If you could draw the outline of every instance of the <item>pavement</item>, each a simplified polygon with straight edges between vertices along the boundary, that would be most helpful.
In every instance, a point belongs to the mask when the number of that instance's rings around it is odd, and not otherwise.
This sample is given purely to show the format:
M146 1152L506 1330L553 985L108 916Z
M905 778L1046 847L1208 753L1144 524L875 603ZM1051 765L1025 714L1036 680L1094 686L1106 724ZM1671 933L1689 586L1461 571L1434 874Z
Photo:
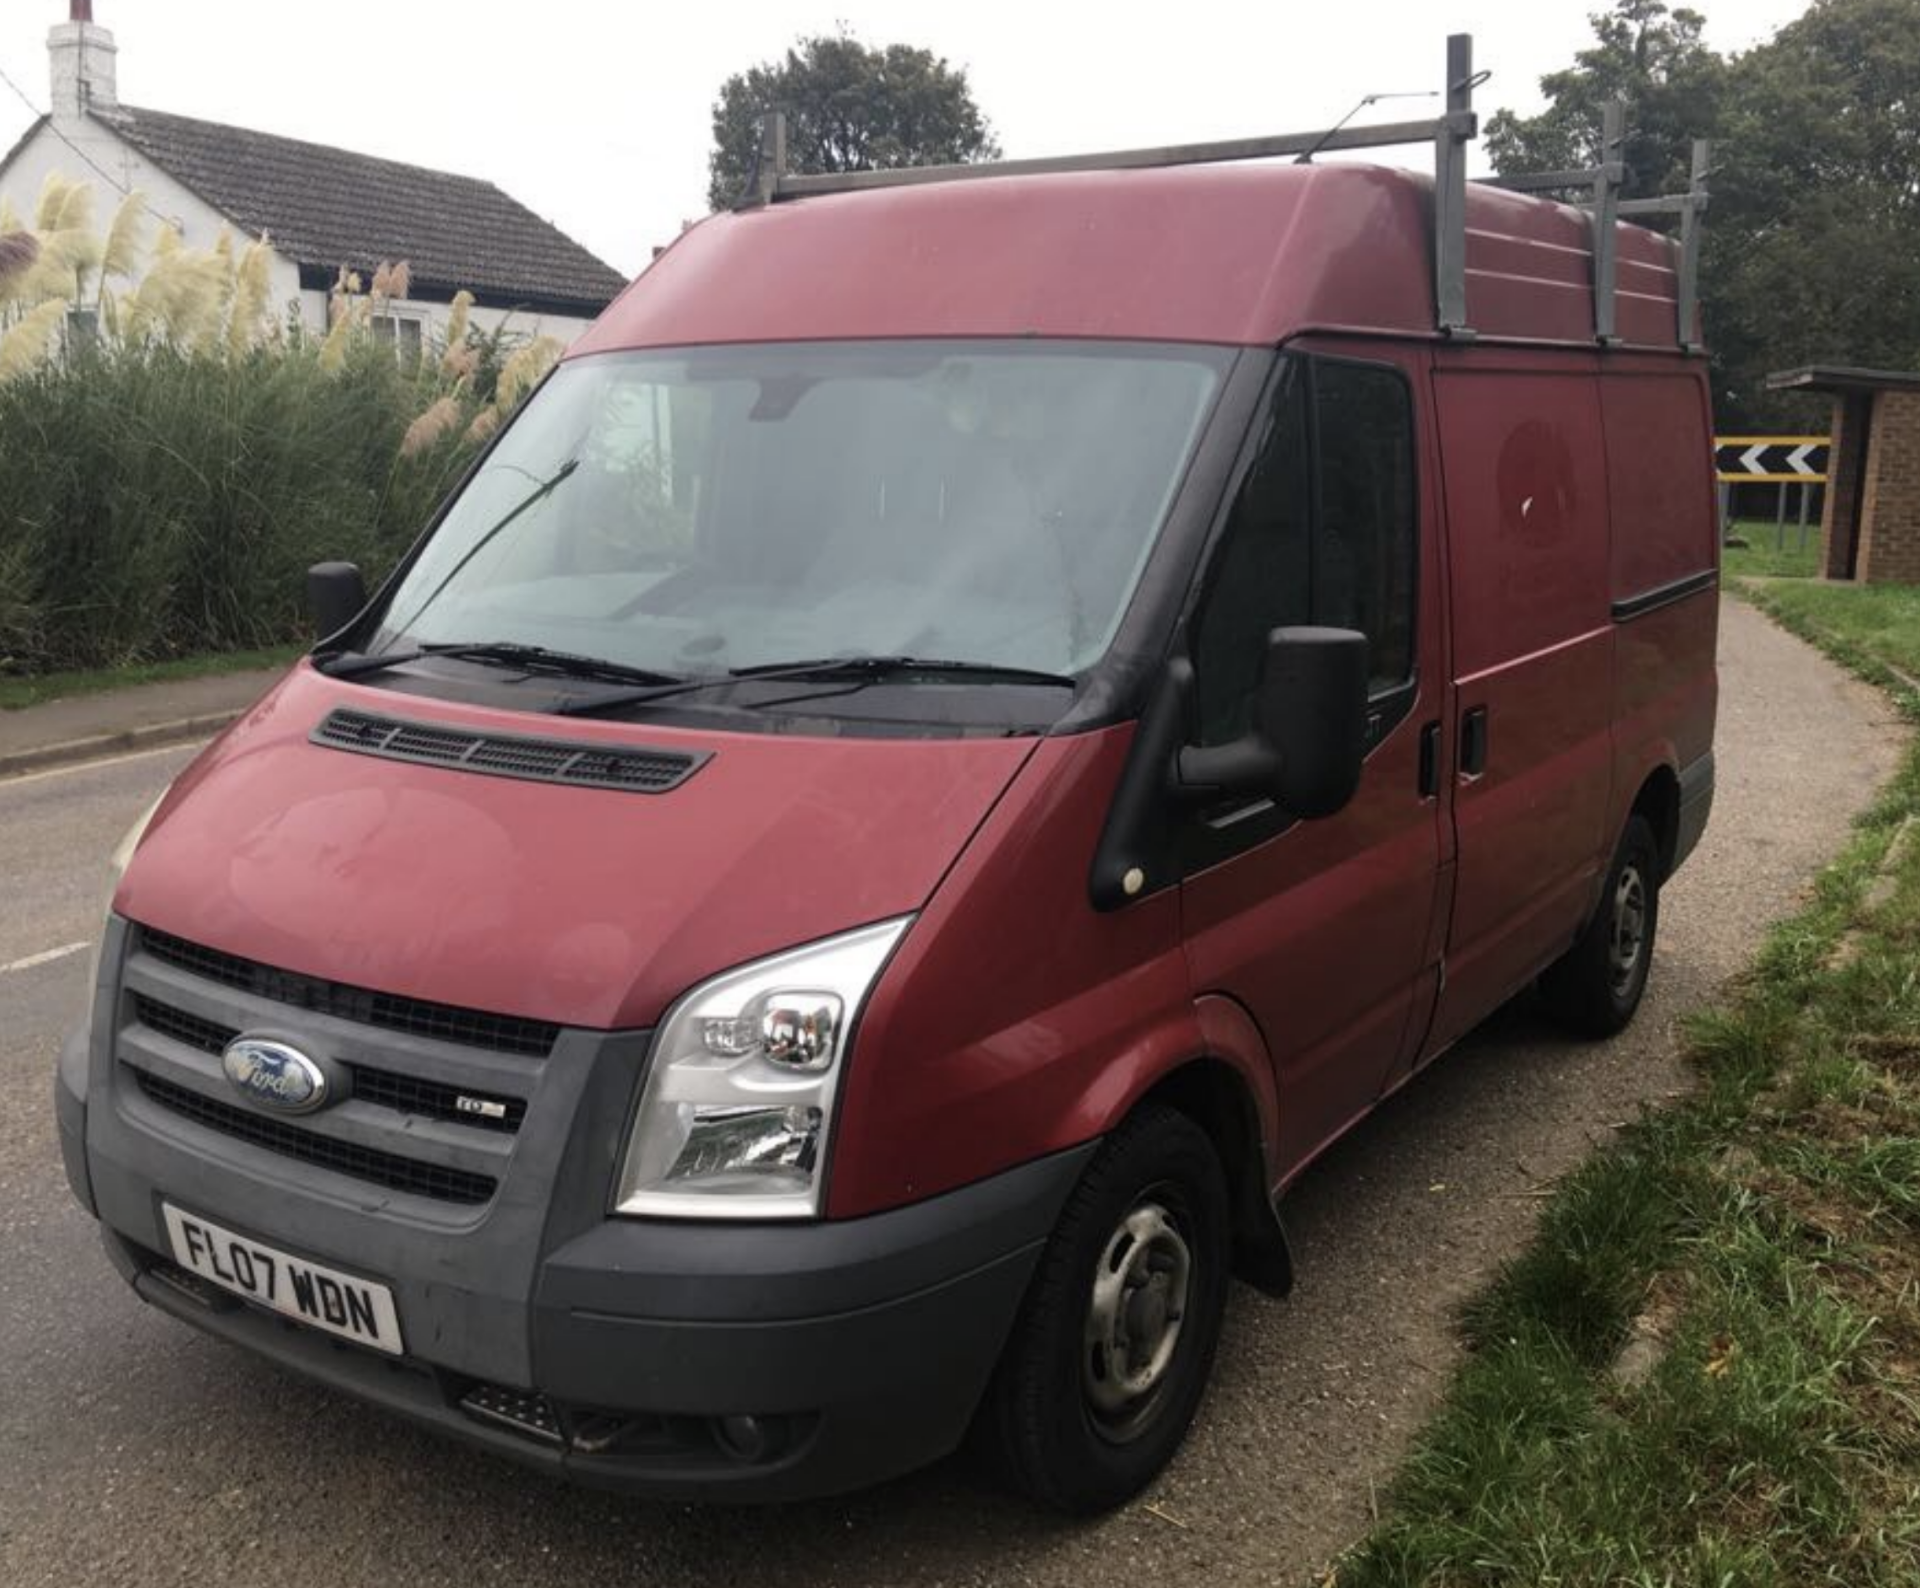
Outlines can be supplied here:
M563 1489L296 1380L143 1307L109 1270L90 1222L69 1199L54 1146L50 1074L57 1038L78 1009L106 854L125 826L193 753L179 747L0 782L0 868L11 908L0 914L0 1574L6 1588L170 1584L478 1585L688 1587L777 1581L798 1588L1091 1583L1310 1584L1361 1533L1457 1361L1456 1307L1530 1237L1542 1190L1631 1118L1688 1087L1675 1029L1744 966L1768 924L1791 908L1897 761L1905 738L1881 696L1731 600L1723 624L1718 806L1701 848L1666 894L1650 998L1630 1031L1608 1044L1572 1043L1541 1025L1523 1003L1499 1015L1314 1166L1287 1204L1301 1281L1285 1301L1236 1289L1212 1391L1187 1447L1152 1492L1107 1520L1070 1524L1005 1499L957 1460L862 1496L780 1511L665 1506Z
M0 779L44 768L82 763L120 752L206 738L250 706L286 671L278 668L146 684L127 689L75 696L15 710L0 710Z

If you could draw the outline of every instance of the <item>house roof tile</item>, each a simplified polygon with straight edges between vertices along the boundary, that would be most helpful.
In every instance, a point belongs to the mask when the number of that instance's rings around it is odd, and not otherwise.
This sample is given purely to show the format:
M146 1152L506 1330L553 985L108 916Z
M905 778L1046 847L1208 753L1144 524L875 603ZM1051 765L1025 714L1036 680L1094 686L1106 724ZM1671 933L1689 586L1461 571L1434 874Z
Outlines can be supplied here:
M93 113L128 143L250 234L266 233L280 252L309 270L331 274L342 265L364 271L384 261L408 261L417 296L445 296L466 287L484 302L595 314L626 286L625 276L489 182L308 142L154 110L122 106Z

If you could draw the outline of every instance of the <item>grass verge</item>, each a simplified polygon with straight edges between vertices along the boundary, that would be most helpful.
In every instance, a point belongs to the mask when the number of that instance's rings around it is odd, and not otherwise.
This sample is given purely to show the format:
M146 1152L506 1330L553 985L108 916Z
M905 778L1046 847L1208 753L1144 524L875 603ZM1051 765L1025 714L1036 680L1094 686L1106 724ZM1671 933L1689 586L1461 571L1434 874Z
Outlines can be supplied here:
M1920 1584L1920 973L1920 746L1915 749L1798 915L1775 928L1728 1005L1694 1019L1689 1039L1702 1086L1676 1108L1648 1112L1555 1190L1535 1239L1465 1311L1466 1362L1398 1479L1383 1523L1337 1564L1337 1584L1844 1584L1851 1588ZM1887 682L1887 664L1920 673L1920 598L1890 618L1876 592L1768 585L1755 598L1843 661ZM1622 1374L1622 1347L1637 1337L1648 1367ZM1920 695L1901 691L1902 709L1920 721Z
M0 711L21 709L60 699L155 683L193 679L213 675L289 665L307 647L285 646L279 647L205 655L113 668L11 677L0 675Z
M1776 549L1777 528L1772 522L1738 521L1733 526L1735 535L1747 544L1723 547L1723 566L1728 575L1750 575L1780 578L1817 578L1821 572L1823 543L1817 525L1810 530L1805 548L1800 547L1798 525L1788 524L1783 545Z

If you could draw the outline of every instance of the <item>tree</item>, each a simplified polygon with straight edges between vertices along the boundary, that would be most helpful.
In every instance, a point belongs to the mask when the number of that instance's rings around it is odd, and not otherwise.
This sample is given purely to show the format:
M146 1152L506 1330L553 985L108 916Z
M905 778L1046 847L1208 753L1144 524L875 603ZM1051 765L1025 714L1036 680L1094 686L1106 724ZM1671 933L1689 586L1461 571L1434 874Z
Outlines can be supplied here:
M1526 119L1504 109L1490 119L1487 132L1490 157L1502 175L1589 167L1599 160L1603 107L1615 98L1626 101L1628 134L1624 156L1629 172L1626 195L1635 197L1682 190L1686 184L1692 140L1714 132L1726 83L1726 63L1703 42L1704 16L1687 8L1671 9L1660 0L1619 0L1613 11L1590 16L1597 43L1576 55L1574 65L1539 80L1549 105L1540 115Z
M786 111L789 169L797 173L827 173L995 159L1000 151L990 126L973 99L966 72L923 49L897 44L874 48L844 34L799 38L780 61L763 63L725 81L713 110L714 148L710 156L709 202L717 209L734 202L744 190L758 150L761 114L775 108Z
M1740 88L1725 109L1707 238L1706 273L1710 340L1715 344L1720 401L1730 413L1769 422L1824 422L1824 412L1764 391L1766 372L1817 361L1903 369L1920 368L1920 0L1823 0L1769 41L1731 63Z
M1701 289L1720 426L1742 429L1822 424L1823 409L1765 390L1766 373L1806 363L1831 362L1914 369L1920 360L1920 0L1819 0L1771 40L1730 59L1717 56L1702 42L1702 17L1652 0L1618 0L1612 11L1591 17L1597 44L1540 82L1549 104L1537 117L1502 111L1488 122L1489 151L1502 174L1586 166L1597 158L1601 108L1616 95L1628 101L1630 196L1684 188L1691 139L1714 137L1712 201L1705 232Z

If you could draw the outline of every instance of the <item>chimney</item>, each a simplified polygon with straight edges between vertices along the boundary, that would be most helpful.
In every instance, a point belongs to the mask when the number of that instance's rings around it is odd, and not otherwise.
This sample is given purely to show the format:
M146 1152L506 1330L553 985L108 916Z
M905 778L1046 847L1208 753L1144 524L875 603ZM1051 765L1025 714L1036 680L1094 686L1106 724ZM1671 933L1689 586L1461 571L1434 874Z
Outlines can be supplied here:
M116 48L112 33L92 20L92 0L70 0L70 20L51 29L48 38L51 72L51 111L55 122L77 120L90 110L114 108L117 103L115 58Z

